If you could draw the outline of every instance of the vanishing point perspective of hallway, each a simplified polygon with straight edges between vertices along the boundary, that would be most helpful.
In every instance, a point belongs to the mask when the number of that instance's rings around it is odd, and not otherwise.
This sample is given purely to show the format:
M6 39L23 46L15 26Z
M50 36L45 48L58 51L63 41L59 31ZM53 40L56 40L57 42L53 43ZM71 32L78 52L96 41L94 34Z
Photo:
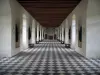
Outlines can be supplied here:
M45 40L39 43L40 44L35 44L34 48L30 48L21 52L18 54L10 58L2 58L0 61L0 75L99 75L100 73L100 60L88 59L79 54L73 50L71 49L66 49L64 46L64 44L62 44L59 42L55 40Z

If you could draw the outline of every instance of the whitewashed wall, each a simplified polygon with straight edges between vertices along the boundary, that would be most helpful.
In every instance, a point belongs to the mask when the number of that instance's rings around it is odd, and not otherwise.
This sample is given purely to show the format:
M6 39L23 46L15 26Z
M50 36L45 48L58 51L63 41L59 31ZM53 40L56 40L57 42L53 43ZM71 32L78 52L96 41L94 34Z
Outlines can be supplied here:
M4 57L4 56L8 57L11 56L11 10L9 2L9 0L0 0L0 57Z
M89 58L100 58L100 0L89 0L88 4L87 13L87 23L86 32L87 30L86 36L87 34L86 41L86 48L87 52L86 50L86 56Z
M76 17L75 21L76 19L76 38L75 51L76 51L84 56L86 56L86 13L88 1L86 0L82 0L76 7L72 12L73 13L68 14L70 15L64 20L68 20L68 26L69 28L72 24L72 16L75 15ZM78 22L81 18L82 32L82 48L78 47L78 28L79 22Z
M100 29L100 0L82 0L70 14L66 19L68 20L68 25L71 26L72 24L72 16L75 15L76 17L76 42L75 51L76 51L84 56L88 58L100 58L100 45L99 47L100 43L100 33L99 35ZM82 26L82 48L78 47L78 29L79 21L81 21L80 23Z
M28 26L31 26L32 24L32 20L34 19L21 5L15 0L0 0L0 36L1 34L0 39L0 57L10 57L20 52L20 51L28 48ZM15 25L18 24L20 28L20 47L18 48L15 47ZM27 19L26 20L26 26L27 24L26 29L26 34L27 32L26 37L26 43L23 47L22 38L22 29L23 19ZM25 18L24 17L23 15L25 15Z

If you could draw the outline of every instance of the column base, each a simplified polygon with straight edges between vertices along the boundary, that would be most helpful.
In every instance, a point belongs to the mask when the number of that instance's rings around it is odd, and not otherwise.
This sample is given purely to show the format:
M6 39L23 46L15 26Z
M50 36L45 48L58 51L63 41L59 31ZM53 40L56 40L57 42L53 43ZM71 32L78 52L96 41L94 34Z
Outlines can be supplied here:
M34 46L34 44L29 44L29 48L33 48Z
M65 48L70 48L70 44L65 44Z
M39 41L36 41L36 44L39 44Z
M61 41L61 44L64 44L64 41Z

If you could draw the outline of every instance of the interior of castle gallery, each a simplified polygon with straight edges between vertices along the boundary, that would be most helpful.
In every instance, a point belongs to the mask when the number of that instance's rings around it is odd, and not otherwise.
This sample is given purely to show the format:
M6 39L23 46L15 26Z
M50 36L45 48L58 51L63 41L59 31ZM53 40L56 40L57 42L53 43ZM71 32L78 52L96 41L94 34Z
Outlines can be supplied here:
M0 75L100 75L100 23L100 0L0 0Z

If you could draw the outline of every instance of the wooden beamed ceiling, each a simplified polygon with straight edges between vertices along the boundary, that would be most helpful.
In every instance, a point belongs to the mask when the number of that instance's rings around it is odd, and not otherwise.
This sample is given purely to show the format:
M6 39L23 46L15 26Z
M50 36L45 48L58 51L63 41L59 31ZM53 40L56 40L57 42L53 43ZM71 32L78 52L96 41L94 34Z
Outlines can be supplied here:
M32 15L41 25L42 25L46 27L55 27L59 26L62 22L73 10L78 4L81 0L16 0Z

